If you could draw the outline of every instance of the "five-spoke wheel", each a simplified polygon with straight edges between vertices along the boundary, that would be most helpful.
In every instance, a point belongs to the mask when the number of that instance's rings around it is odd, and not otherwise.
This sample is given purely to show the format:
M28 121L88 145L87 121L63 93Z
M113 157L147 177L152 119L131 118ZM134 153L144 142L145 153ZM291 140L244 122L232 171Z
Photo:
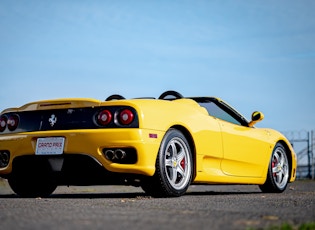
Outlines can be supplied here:
M192 180L193 165L192 158L192 154L188 142L183 133L178 130L174 129L170 129L165 135L161 144L156 164L156 171L153 177L143 181L142 186L143 190L150 195L159 197L180 196L184 194L187 190Z
M289 180L289 170L290 172L289 164L286 152L286 150L282 144L278 143L275 147L273 151L269 167L268 172L267 178L265 184L261 185L260 188L263 192L282 192L285 190Z
M184 189L190 179L191 173L191 160L190 153L186 144L182 139L178 137L174 137L172 140L167 143L164 154L162 154L164 166L164 170L166 174L168 182L173 188L178 189Z

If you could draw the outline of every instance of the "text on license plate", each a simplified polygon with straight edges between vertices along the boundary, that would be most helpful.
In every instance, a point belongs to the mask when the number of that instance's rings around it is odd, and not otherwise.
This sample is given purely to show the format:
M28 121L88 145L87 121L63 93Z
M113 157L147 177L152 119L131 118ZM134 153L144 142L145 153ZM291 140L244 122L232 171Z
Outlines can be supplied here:
M51 137L47 138L38 138L37 141L36 146L36 150L35 155L59 155L63 153L64 147L64 142L65 138L63 137Z

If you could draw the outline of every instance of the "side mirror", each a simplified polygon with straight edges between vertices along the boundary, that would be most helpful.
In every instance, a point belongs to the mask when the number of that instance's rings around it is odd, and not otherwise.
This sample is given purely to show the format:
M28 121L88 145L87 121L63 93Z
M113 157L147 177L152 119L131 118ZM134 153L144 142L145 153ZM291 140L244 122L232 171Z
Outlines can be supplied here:
M249 127L253 127L256 123L264 119L264 114L262 112L256 111L252 113L252 117L250 122L249 123Z

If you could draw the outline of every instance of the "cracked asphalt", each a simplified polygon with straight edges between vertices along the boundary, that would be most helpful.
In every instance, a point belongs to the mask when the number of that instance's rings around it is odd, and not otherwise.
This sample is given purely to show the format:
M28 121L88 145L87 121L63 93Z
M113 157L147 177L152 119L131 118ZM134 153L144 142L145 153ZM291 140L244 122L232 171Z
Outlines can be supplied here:
M257 185L192 185L184 196L177 198L153 198L145 195L140 188L121 186L59 187L49 198L20 198L13 193L5 180L0 179L0 229L9 229L52 230L56 229L60 230L103 229L150 229L209 229L213 230L220 229L261 229L286 223L297 226L303 223L315 221L315 180L300 180L288 185L286 192L279 194L269 194L261 193Z

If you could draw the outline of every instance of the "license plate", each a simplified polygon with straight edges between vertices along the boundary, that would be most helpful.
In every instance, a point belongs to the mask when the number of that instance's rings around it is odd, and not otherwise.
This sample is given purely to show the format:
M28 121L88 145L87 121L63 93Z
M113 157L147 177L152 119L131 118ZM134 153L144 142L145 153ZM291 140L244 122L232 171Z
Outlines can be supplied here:
M51 137L47 138L38 138L37 141L36 146L36 150L35 155L59 155L63 154L64 146L64 142L65 138L63 137Z

